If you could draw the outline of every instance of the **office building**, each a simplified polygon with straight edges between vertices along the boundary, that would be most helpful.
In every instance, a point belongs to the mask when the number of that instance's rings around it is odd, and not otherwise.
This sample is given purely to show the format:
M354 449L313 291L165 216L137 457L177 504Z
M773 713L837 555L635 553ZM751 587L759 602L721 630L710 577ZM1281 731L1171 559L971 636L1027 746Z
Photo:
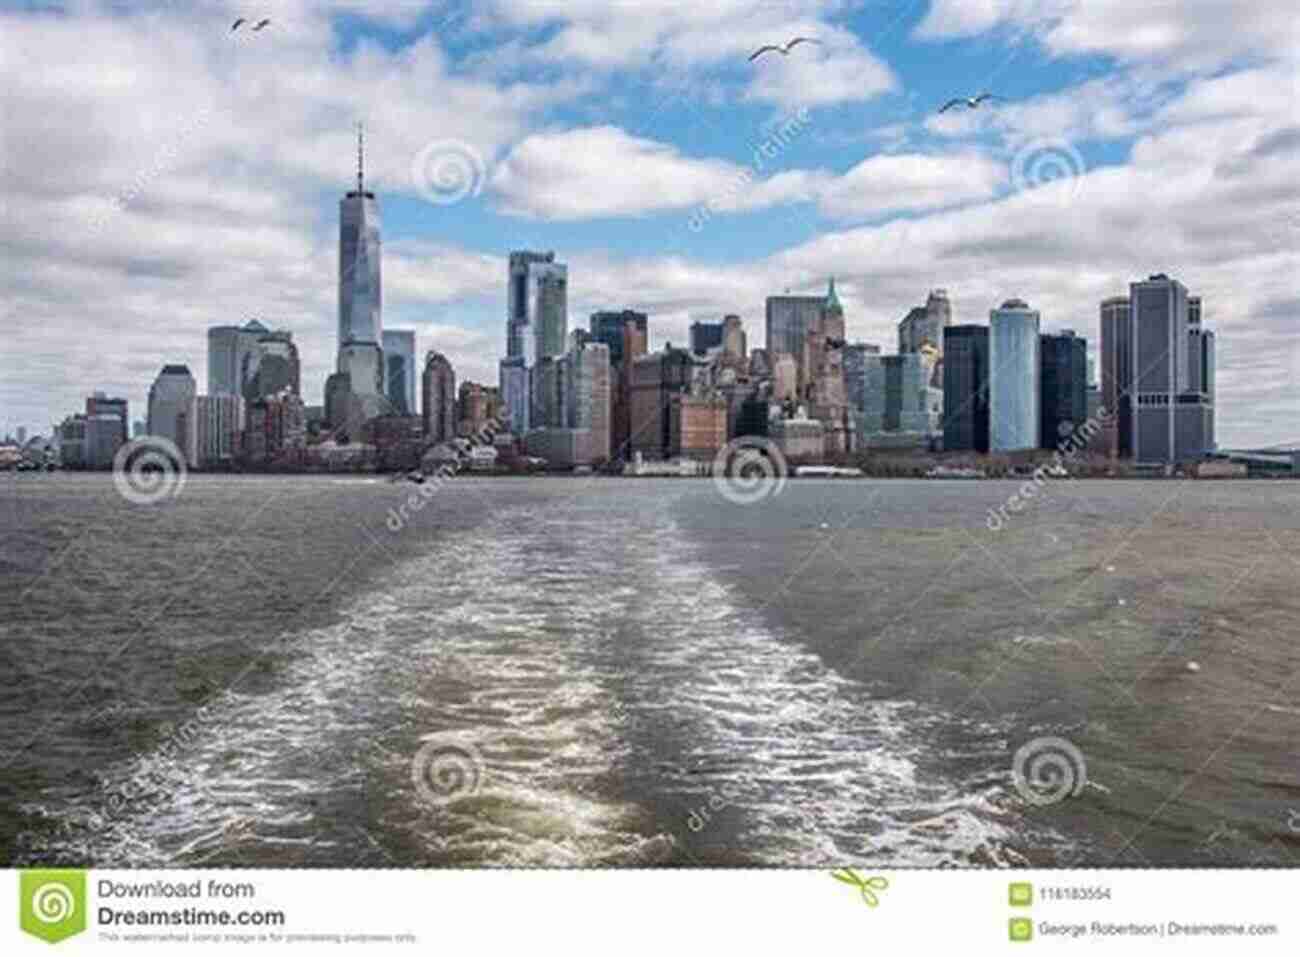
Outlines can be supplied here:
M610 418L610 457L614 460L626 459L630 445L631 427L631 362L647 353L648 345L648 318L646 314L632 310L604 311L593 313L590 318L590 329L592 340L607 345L609 354L611 407Z
M1041 436L1040 415L1041 386L1040 331L1040 314L1020 299L1011 299L990 313L989 351L990 355L989 387L990 391L990 449L994 452L1019 451L1038 448Z
M590 436L589 445L586 464L604 464L611 458L611 372L608 347L603 343L589 342L573 349L563 360L568 369L564 424L572 429L589 431Z
M183 364L169 364L164 366L149 390L147 431L149 435L166 439L175 444L179 450L184 450L188 443L188 418L192 401L197 393L195 381L188 367Z
M720 349L723 341L723 322L714 322L694 321L690 327L689 336L690 350L697 356L703 356L713 349Z
M555 261L555 252L514 251L510 253L508 265L507 314L507 353L500 366L500 388L513 432L522 435L541 421L532 414L531 407L540 385L533 381L533 369L542 358L562 356L567 348L567 265Z
M124 442L131 435L130 429L128 407L128 400L124 398L115 398L107 396L103 391L96 391L85 400L85 415L90 416L109 414L117 416L121 423L121 430ZM21 443L24 430L20 429L19 442Z
M777 354L797 356L803 351L808 330L819 322L826 303L826 297L821 295L786 295L767 297L765 311L766 350L770 361L774 361Z
M456 391L455 373L449 360L439 352L431 350L426 355L421 385L423 430L426 441L433 443L448 442L457 436Z
M1107 452L1112 456L1126 459L1132 457L1133 447L1132 443L1133 411L1131 392L1133 381L1131 305L1128 297L1111 297L1100 303L1100 352L1101 402L1110 422L1107 432Z
M929 294L925 305L913 308L898 324L898 354L918 353L924 344L928 343L942 354L945 328L951 325L951 305L945 289L934 289Z
M357 186L340 201L338 324L338 352L337 371L348 375L359 413L367 417L381 413L387 403L384 386L382 311L381 226L378 205L374 194L364 188L362 139L359 132Z
M207 333L208 347L208 395L229 394L245 396L254 379L258 369L261 351L259 343L262 336L271 331L257 319L250 319L244 326L224 325L210 327Z
M989 326L967 324L944 327L943 417L944 451L989 452Z
M1180 282L1160 273L1130 285L1132 325L1131 337L1134 368L1133 383L1133 459L1140 464L1159 465L1199 461L1211 442L1205 431L1211 410L1205 392L1192 390L1191 341L1187 290ZM1201 378L1202 361L1198 364L1197 379ZM1196 338L1202 352L1205 346Z
M278 394L286 390L301 395L301 371L299 355L291 333L287 331L265 331L258 335L256 342L256 367L251 379L246 381L243 388L242 397L247 401Z
M915 436L917 445L927 445L938 439L942 412L942 390L931 386L932 368L927 357L919 353L889 356L864 355L862 376L863 408L856 414L859 424L858 433L868 446L877 444L880 434L903 433Z
M416 395L418 371L416 365L416 343L415 332L411 330L391 330L384 330L382 343L385 368L385 386L389 414L401 416L417 415Z
M709 363L697 360L689 350L668 346L663 351L638 358L631 363L631 450L647 459L663 459L683 456L695 458L716 453L727 441L728 403L716 393Z
M188 462L192 467L207 468L229 464L239 457L242 449L242 433L245 422L245 401L242 396L231 394L198 395L192 400L189 421L192 425L187 437L190 442L185 450Z
M1040 446L1044 449L1056 449L1087 422L1087 342L1068 330L1056 335L1040 335Z
M244 434L244 449L247 460L253 465L292 465L301 463L306 443L306 428L305 407L300 397L288 389L277 395L260 398L247 404Z
M847 405L856 413L860 413L864 405L864 379L865 357L870 356L878 356L882 352L878 345L859 342L845 344L843 351L843 363Z
M467 381L460 384L457 401L457 436L468 438L482 435L487 430L497 431L502 416L501 401L499 389Z

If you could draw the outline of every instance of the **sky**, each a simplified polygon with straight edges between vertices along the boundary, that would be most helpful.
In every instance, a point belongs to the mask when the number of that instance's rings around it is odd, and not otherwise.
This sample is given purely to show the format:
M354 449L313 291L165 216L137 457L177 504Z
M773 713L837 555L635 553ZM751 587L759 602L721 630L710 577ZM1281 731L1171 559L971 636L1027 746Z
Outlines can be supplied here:
M0 3L0 198L0 432L45 433L96 389L129 398L132 418L144 419L148 386L165 363L186 362L206 390L206 328L255 319L293 332L301 354L304 401L318 405L336 355L338 200L356 182L356 123L365 124L366 186L377 194L383 223L384 327L416 330L418 352L443 351L460 378L494 385L505 342L506 253L512 249L554 250L569 266L570 329L601 308L649 312L652 348L685 342L690 321L739 313L753 348L763 344L763 300L774 293L822 291L834 275L850 338L896 350L896 323L934 287L949 291L955 322L987 322L989 310L1016 296L1042 311L1044 331L1071 328L1097 346L1099 302L1156 271L1173 275L1199 296L1218 343L1218 438L1222 448L1300 443L1300 261L1300 18L1284 0L798 0L779 2L647 0L338 0L174 3ZM753 49L800 35L819 40L749 61ZM1000 98L938 114L944 101L985 91ZM238 16L272 19L264 30L230 29Z

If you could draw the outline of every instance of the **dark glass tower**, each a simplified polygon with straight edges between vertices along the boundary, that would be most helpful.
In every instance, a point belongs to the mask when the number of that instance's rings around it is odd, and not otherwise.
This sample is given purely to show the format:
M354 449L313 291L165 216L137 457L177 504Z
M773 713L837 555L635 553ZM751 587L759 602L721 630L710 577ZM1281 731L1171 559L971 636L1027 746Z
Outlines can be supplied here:
M985 453L989 452L989 327L981 325L956 325L943 328L944 374L944 451L970 451Z
M1041 374L1040 379L1040 400L1041 448L1055 449L1087 421L1087 342L1069 331L1056 335L1042 335L1040 339Z

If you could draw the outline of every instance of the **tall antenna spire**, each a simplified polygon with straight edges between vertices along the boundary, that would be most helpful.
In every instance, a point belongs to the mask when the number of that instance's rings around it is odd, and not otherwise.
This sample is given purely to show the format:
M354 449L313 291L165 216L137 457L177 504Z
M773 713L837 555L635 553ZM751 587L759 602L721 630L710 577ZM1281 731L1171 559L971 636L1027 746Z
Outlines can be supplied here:
M363 163L364 131L363 124L358 121L357 128L358 137L357 158L357 190L359 194L364 194L363 177Z

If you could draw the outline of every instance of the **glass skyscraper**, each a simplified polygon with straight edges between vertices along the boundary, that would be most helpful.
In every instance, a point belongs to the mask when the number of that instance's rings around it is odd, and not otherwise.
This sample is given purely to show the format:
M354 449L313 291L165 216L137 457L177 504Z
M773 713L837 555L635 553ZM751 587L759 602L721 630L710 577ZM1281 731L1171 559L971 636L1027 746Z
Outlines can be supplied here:
M1040 314L1020 299L1011 299L990 313L989 357L990 421L990 449L994 452L1018 451L1038 448L1040 439Z
M350 374L353 393L376 412L384 403L382 344L381 227L378 206L374 193L364 190L361 143L359 138L357 188L347 193L340 203L338 345L338 371Z

